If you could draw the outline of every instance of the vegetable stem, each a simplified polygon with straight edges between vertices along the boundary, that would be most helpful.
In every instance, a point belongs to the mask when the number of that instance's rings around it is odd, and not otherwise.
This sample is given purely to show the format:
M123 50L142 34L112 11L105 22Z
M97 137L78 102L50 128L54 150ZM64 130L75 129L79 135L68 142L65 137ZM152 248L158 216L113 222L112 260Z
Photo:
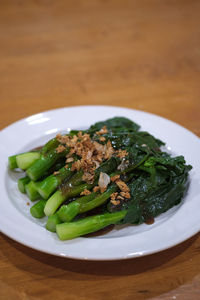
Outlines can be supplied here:
M31 181L26 185L25 186L25 190L30 200L33 201L38 200L40 197L41 199L41 197L37 191L36 186L35 188L35 183L32 181Z
M46 216L48 216L53 215L62 203L68 199L71 198L78 196L80 193L86 189L90 189L94 186L93 184L83 183L83 184L69 188L68 191L63 194L62 191L58 190L48 199L46 205L45 204L45 209L44 211Z
M26 193L26 189L25 186L30 182L30 178L27 176L24 177L19 179L18 182L18 188L21 193Z
M59 170L58 173L59 174L53 174L47 177L43 180L39 182L36 182L36 187L38 192L44 199L48 199L50 196L63 181L63 180L67 180L73 173L71 170L71 164L68 168L64 167Z
M58 214L60 218L63 222L69 222L77 215L91 210L105 203L112 193L116 191L117 190L117 186L113 183L105 192L95 197L94 193L91 193L90 195L83 197L84 199L78 198L80 199L75 200L67 205L63 205L58 212Z
M46 171L51 167L53 166L53 165L59 158L64 156L65 154L66 156L66 151L64 151L61 153L57 153L55 149L53 149L45 155L41 155L40 159L39 159L28 168L26 173L30 178L31 180L36 181L41 178Z
M40 153L38 152L26 152L28 153L23 153L16 156L16 160L17 164L20 169L25 170L27 169L35 162L40 158Z
M17 155L11 155L13 156L9 156L8 159L8 166L10 170L12 170L18 168L17 162L16 159Z
M59 217L57 213L56 213L53 215L48 217L47 223L46 224L46 228L47 230L52 232L56 232L56 225L62 223L62 222Z
M56 225L56 231L58 236L60 240L66 240L71 239L82 236L86 234L94 232L99 230L109 225L118 223L118 222L124 218L127 212L126 210L121 210L123 211L112 213L107 213L99 215L92 216L73 222L69 222L63 223Z
M37 218L41 218L45 216L44 211L44 207L46 202L43 198L42 200L40 200L30 208L30 212L33 217Z
M98 193L93 192L88 195L78 198L78 199L71 202L67 205L62 205L60 209L58 211L58 215L60 219L64 222L70 222L76 215L80 213L80 209L83 204L88 202L94 199L97 194Z
M9 156L8 159L8 165L11 170L18 168L25 170L30 166L38 159L40 158L40 153L37 151L30 151L32 152L27 152L15 155Z

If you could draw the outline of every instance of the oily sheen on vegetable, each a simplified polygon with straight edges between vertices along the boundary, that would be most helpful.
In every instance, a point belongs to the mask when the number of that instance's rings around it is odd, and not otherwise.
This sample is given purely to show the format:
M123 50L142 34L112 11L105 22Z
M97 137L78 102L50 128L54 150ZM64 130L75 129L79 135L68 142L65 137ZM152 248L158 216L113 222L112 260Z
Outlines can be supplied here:
M136 226L144 222L148 223L158 216L181 202L189 185L189 172L193 166L187 165L183 156L173 156L161 149L166 144L146 131L141 131L139 125L125 117L115 117L105 121L97 122L84 131L71 130L68 134L64 135L59 134L47 142L42 148L8 157L8 165L11 170L21 168L25 176L19 179L18 186L20 192L25 193L31 201L35 201L29 211L34 218L42 218L47 216L46 229L56 233L60 240L72 239L90 233L95 232L112 224L132 224Z

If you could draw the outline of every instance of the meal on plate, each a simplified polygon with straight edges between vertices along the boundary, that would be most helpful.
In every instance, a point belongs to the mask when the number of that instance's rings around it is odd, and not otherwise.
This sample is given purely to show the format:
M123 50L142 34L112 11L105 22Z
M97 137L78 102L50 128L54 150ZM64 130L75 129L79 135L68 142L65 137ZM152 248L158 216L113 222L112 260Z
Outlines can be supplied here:
M121 117L116 117L91 125L88 130L72 130L66 135L57 134L55 138L48 141L44 146L25 153L10 156L8 160L10 169L20 168L25 174L18 181L18 188L22 193L26 193L31 201L38 201L30 207L30 214L36 218L48 217L46 224L46 229L56 233L61 240L71 239L94 232L113 224L131 224L152 223L155 217L168 210L181 202L187 190L189 184L188 175L192 167L186 164L183 156L173 156L163 150L164 142L156 138L146 131L140 131L140 126L127 118Z

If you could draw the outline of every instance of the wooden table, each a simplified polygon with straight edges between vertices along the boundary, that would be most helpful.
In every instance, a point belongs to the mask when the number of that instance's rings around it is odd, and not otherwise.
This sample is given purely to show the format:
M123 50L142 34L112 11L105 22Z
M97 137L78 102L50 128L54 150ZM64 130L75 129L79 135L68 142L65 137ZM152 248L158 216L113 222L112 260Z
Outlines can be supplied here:
M45 0L7 0L1 0L0 5L0 109L1 113L0 129L19 119L41 111L66 106L92 104L123 106L155 113L179 123L200 136L200 28L200 1L174 0L163 1L155 0L122 1L116 0L61 1ZM30 300L41 299L66 299L71 300L116 299L135 300L144 299L200 299L200 236L196 235L187 241L169 250L146 257L126 261L106 262L90 262L59 258L35 251L17 243L2 234L0 238L0 299Z

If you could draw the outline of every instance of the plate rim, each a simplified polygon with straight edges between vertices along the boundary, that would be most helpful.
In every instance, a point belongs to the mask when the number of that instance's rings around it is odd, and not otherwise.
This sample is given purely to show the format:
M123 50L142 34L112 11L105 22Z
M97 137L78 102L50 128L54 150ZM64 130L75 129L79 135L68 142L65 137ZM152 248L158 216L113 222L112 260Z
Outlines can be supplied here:
M127 110L134 113L135 112L146 114L163 120L169 122L173 125L177 126L182 130L186 131L194 138L199 142L200 140L198 136L183 126L171 120L161 116L148 112L141 110L134 109L126 107L106 105L78 105L76 106L69 106L42 111L38 113L29 116L16 121L9 125L5 127L0 131L0 135L4 132L11 128L16 126L18 124L25 122L28 118L39 115L40 114L47 114L61 111L70 109L80 109L95 108L100 107L98 108L116 109L120 109ZM185 237L186 238L180 238L176 243L172 243L156 251L155 250L151 251L147 251L146 253L138 254L133 254L129 256L121 257L106 258L106 257L102 258L86 257L78 257L67 254L56 253L51 251L49 251L42 249L37 248L39 247L34 247L34 245L30 246L30 243L26 243L18 238L14 236L8 235L1 227L1 223L0 226L0 230L6 235L17 242L18 242L26 246L35 250L54 255L73 259L82 260L92 260L96 261L107 260L114 260L129 259L141 256L144 256L163 251L179 244L183 242L198 233L200 229L200 227L192 232L192 234L188 237L187 233ZM1 211L0 214L1 216Z
M96 104L92 105L79 105L65 106L53 109L50 109L38 112L31 115L27 115L27 116L15 121L8 125L2 128L1 127L0 133L9 128L18 124L18 123L26 121L28 118L36 116L40 114L44 114L65 109L82 108L89 108L93 107L106 108L116 108L123 109L131 111L139 112L153 116L157 117L158 118L166 120L175 125L185 130L189 133L191 134L198 139L200 139L200 138L198 135L191 131L186 127L170 119L154 113L143 110L127 107L119 106L105 105L101 105Z

